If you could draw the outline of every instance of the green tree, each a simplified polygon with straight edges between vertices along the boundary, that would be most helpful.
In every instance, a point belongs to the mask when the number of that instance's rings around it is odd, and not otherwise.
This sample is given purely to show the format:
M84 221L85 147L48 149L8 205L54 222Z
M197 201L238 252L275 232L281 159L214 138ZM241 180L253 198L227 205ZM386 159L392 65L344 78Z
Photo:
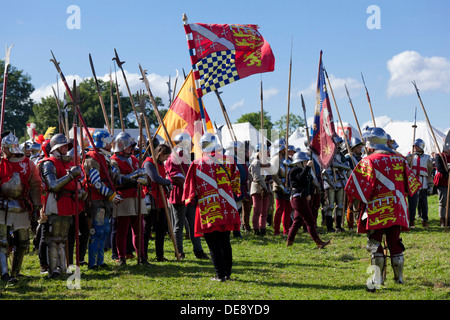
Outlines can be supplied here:
M33 100L29 97L34 90L34 86L30 83L31 77L22 70L19 70L11 65L9 67L7 88L5 104L4 131L10 130L19 138L26 136L26 124L29 118L33 113L32 109L33 105ZM0 97L3 93L3 89L4 61L0 61Z
M102 128L106 125L105 118L98 94L94 78L88 78L77 84L81 102L80 111L88 127ZM33 106L33 115L30 117L29 122L35 122L38 133L44 133L51 126L57 126L58 131L58 115L56 101L52 95L41 99L41 101ZM138 128L138 124L136 120L136 116L129 97L124 95L119 91L120 102L124 125L125 128ZM102 95L102 99L104 104L108 123L111 124L111 90L109 82L106 82L99 79L98 84ZM152 107L149 102L149 98L146 97L145 115L147 116L151 127L158 127L158 122ZM115 87L113 85L114 121L114 128L121 128L120 114ZM62 110L66 107L67 109L69 127L73 125L74 109L69 103L70 99L67 95L65 107L64 101L60 101L60 105ZM155 97L161 115L163 118L168 109L159 108L164 106L160 97ZM132 95L134 103L137 109L136 111L139 115L138 93Z
M259 112L251 112L253 113L248 113L241 115L241 117L237 119L236 123L244 123L248 122L259 131L261 128L261 113ZM270 140L271 135L271 131L273 127L273 123L271 122L271 118L268 114L267 111L264 111L263 119L264 123L263 128L267 130L267 136Z
M289 136L299 127L301 127L305 125L304 119L299 116L300 115L290 114L289 117ZM274 126L279 132L279 136L285 138L286 138L287 115L285 115L275 122Z

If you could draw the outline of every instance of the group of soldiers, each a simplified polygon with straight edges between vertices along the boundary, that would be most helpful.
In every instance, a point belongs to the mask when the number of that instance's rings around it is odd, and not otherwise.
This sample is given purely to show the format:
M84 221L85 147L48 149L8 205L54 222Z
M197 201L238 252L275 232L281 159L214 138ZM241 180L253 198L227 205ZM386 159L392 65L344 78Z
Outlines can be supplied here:
M366 128L361 139L354 137L347 143L337 135L334 140L337 148L333 163L326 169L321 168L315 154L289 146L284 139L277 140L271 146L258 144L252 153L250 144L236 141L223 148L212 133L207 133L199 140L202 158L194 160L191 137L185 133L175 136L173 149L153 139L141 146L126 131L114 136L105 130L96 130L91 137L95 145L82 150L63 134L58 133L39 144L32 140L20 145L12 132L2 132L2 156L0 164L0 252L1 280L16 283L30 240L30 227L35 235L42 270L54 279L66 272L73 259L75 233L82 234L84 241L78 242L81 261L88 250L88 268L93 269L105 267L104 254L107 237L114 232L111 243L119 265L126 265L128 236L131 230L133 247L141 264L150 265L147 251L152 225L156 231L155 244L158 261L168 261L163 255L164 234L175 232L177 260L183 258L183 227L189 233L197 259L212 259L216 273L214 280L224 281L230 277L232 262L229 232L240 238L245 230L266 236L266 224L273 225L274 235L286 235L288 246L292 245L297 229L303 227L321 249L328 244L320 239L316 230L319 212L327 232L342 232L346 221L349 229L353 229L357 221L358 232L365 232L368 236L367 250L371 253L371 264L384 269L387 256L381 244L382 236L386 235L396 281L402 283L403 257L400 230L413 227L417 207L424 227L428 227L427 195L432 194L434 185L446 186L435 177L449 178L435 161L442 161L442 154L434 158L424 153L424 141L416 138L412 153L405 157L396 152L396 143L382 128ZM74 230L75 217L88 221L86 231ZM199 236L204 236L210 250L211 258L203 250ZM443 224L445 205L440 198L440 217ZM161 223L146 219L152 211ZM171 214L168 222L164 214L166 204ZM253 206L254 211L253 226L249 223ZM440 197L446 190L437 188ZM77 156L79 160L78 166L74 161Z

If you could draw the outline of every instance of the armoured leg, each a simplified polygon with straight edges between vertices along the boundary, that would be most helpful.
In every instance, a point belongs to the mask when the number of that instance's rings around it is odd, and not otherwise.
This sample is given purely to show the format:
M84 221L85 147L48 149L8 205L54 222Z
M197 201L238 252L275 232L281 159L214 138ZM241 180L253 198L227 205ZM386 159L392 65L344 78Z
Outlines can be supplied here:
M7 225L3 224L0 224L0 258L1 270L1 274L0 276L2 276L9 273L7 258L6 254L7 254L8 249L7 230Z
M401 254L393 255L391 258L391 263L394 273L394 281L397 283L402 284L404 283L403 278L403 274L404 258L403 253L399 253Z
M374 274L373 277L368 284L372 285L372 288L369 287L369 289L375 289L384 283L384 271L386 264L386 256L380 250L382 251L382 247L380 242L370 237L370 233L368 233L368 239L366 249L371 255L371 264L374 268L373 270Z
M65 249L65 243L67 239L68 231L70 226L71 220L71 216L55 216L51 215L49 219L50 226L49 231L47 238L48 247L49 263L49 276L54 277L60 274L58 267L60 268L61 272L66 272L67 267Z
M23 260L25 253L28 248L29 244L29 240L28 229L20 229L15 233L18 237L18 241L14 251L13 252L12 257L11 276L17 278L18 274L19 275Z

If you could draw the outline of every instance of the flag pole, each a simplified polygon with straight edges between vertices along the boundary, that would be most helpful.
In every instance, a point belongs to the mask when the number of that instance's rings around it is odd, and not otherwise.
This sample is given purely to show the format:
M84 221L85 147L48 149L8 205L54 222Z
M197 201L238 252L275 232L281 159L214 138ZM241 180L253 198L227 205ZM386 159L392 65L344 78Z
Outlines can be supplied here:
M201 117L204 133L208 132L207 131L206 121L205 119L204 108L203 103L201 97L198 97L199 106ZM185 26L188 24L188 19L186 14L183 14L182 19ZM190 34L186 34L186 38L188 42L192 41L191 37L193 36ZM192 64L192 70L194 71L198 70L197 69L195 64ZM197 88L199 87L199 83L198 80L195 80L196 89ZM192 51L190 51L190 55L191 57L194 55Z
M226 110L223 101L220 96L221 93L218 92L218 90L215 90L215 93L219 101L220 106L224 116L225 121L227 125L228 129L230 133L231 138L236 142L237 140L235 133L230 120L229 118Z
M347 149L348 153L351 154L351 153L347 137L345 133L344 128L339 111L335 98L330 81L329 80L327 72L325 68L322 63L322 67L326 77L332 96L334 103L338 116L341 127L343 131L344 139ZM355 168L356 165L354 159L351 157L352 158L352 162Z

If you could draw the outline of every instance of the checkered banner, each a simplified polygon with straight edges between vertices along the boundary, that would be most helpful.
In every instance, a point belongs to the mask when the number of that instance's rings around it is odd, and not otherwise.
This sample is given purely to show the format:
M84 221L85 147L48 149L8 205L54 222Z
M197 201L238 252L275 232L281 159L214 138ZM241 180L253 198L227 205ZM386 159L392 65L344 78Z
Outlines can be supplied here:
M235 60L235 50L231 51L224 51L214 52L205 58L200 60L197 64L198 71L194 72L194 78L196 75L200 82L200 86L197 90L197 95L201 96L240 79L234 62Z
M198 98L223 86L253 74L274 71L275 60L270 46L258 31L258 27L254 25L202 24L197 23L195 24L187 24L184 26L187 37L192 67L196 84Z

